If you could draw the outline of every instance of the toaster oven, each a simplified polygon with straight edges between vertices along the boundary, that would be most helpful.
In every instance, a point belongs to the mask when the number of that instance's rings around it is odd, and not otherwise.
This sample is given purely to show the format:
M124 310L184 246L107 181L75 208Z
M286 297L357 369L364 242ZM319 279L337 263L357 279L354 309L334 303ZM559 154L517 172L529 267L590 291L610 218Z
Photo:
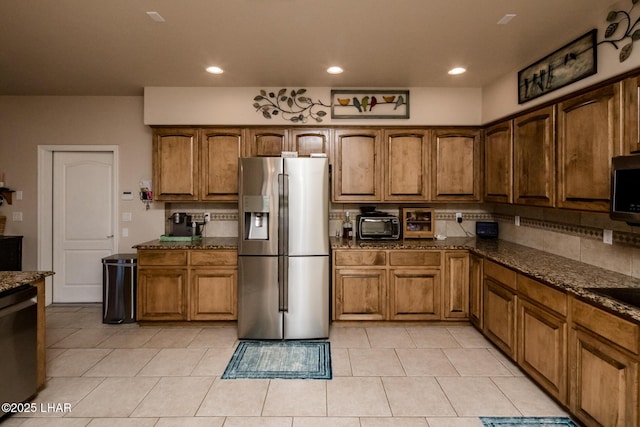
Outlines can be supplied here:
M400 222L398 217L393 215L382 213L373 213L375 214L358 215L356 221L357 226L356 228L357 238L365 240L396 240L400 238Z

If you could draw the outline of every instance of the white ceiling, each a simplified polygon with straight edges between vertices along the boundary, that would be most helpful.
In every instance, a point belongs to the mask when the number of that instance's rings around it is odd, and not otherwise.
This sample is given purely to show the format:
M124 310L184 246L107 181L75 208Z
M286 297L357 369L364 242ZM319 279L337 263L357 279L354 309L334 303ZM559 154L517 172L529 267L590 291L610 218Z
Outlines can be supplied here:
M617 0L0 0L0 95L141 95L145 86L158 86L341 87L481 87L542 57L598 25L606 24L606 13ZM342 75L330 76L324 70L331 65L340 65L346 70ZM447 75L447 70L455 66L467 67L468 73L454 77ZM208 65L220 65L226 72L217 76L204 72ZM158 24L147 16L146 11L158 11L166 21ZM496 25L506 13L518 14L508 25Z

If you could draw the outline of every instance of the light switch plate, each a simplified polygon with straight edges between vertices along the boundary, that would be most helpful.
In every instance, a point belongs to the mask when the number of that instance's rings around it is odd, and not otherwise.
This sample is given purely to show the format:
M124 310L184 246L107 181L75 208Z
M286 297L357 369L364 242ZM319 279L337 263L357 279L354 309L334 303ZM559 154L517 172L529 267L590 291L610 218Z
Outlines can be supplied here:
M23 221L23 213L21 212L13 212L12 215L12 220L15 222L19 222Z
M124 212L120 215L122 216L122 221L124 222L128 222L132 221L132 213L130 212Z
M611 245L613 244L613 234L612 230L604 229L603 232L603 243Z
M519 227L520 225L520 216L516 215L515 218L515 226Z

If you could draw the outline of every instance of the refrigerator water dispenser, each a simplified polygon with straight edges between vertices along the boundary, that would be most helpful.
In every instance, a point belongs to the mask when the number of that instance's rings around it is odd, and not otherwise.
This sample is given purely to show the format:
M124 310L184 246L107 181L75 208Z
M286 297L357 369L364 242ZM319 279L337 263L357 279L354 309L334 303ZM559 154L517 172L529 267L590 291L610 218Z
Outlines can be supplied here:
M245 234L244 238L247 240L269 240L269 196L244 196L243 200L244 204L245 228Z

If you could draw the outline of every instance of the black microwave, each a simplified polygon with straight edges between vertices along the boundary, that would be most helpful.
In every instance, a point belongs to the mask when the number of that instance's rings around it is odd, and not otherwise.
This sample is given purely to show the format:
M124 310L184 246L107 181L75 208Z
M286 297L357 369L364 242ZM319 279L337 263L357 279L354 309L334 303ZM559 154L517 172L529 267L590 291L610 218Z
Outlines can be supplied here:
M625 221L631 225L640 225L640 154L638 155L633 155L613 157L611 167L610 219L617 220Z
M357 226L356 230L358 239L371 240L396 240L400 238L400 222L398 217L388 214L372 214L368 215L358 215L356 220Z

